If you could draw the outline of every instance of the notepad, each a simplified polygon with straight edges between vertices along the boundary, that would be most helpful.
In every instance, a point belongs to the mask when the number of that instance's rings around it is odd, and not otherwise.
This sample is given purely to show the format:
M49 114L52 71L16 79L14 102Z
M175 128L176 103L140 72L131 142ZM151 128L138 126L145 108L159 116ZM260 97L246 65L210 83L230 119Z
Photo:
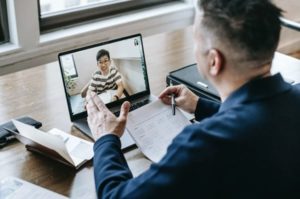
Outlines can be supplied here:
M58 161L67 165L73 167L77 169L85 163L93 158L93 143L77 137L66 133L60 130L55 128L51 130L46 133L31 126L15 120L12 121L18 130L19 134L15 133L18 140L24 144L29 151L34 151Z
M183 130L183 128L191 123L188 118L184 116L182 112L178 108L176 111L176 115L173 115L171 106L163 104L159 99L134 111L129 113L127 123L127 129L139 148L145 156L154 162L159 162L166 153L168 147L171 143L174 138Z
M22 198L39 199L41 198L46 199L68 199L68 198L64 196L49 190L33 184L15 177L8 177L6 178L1 180L0 183L0 199L18 199Z

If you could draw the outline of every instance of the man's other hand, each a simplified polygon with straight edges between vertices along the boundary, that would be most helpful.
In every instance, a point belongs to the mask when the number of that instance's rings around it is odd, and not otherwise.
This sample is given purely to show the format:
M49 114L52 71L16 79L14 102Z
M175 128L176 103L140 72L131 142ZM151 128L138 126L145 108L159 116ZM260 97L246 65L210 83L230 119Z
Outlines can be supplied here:
M174 86L170 86L163 90L159 96L163 103L170 105L171 103L171 95L173 94L175 95L175 99L176 105L177 106L185 111L193 114L195 112L197 104L199 97L196 95L185 86L181 84L181 85Z
M88 92L86 99L87 105L86 103L86 107L88 114L88 123L92 133L95 141L99 139L101 137L108 134L114 134L120 137L123 135L125 128L128 114L130 106L130 103L126 101L122 104L120 114L118 118L108 109L100 98L93 92Z

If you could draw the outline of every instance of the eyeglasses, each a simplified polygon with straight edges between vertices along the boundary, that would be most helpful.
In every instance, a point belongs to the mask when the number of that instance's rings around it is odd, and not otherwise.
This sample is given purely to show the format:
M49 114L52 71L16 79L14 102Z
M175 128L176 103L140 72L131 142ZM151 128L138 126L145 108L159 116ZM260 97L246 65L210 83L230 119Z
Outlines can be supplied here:
M98 60L97 63L100 64L106 64L111 61L108 59L103 61Z

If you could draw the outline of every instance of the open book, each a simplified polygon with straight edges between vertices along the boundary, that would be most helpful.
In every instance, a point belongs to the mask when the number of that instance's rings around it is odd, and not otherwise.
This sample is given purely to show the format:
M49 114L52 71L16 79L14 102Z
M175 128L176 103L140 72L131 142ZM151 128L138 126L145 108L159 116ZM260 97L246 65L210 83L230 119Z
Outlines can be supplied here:
M85 163L93 158L93 143L89 142L85 140L72 135L66 133L58 129L53 129L46 133L35 128L31 126L15 120L13 122L17 129L19 133L14 132L16 138L26 146L27 150L37 152L56 160L69 166L73 167L77 169Z
M176 137L183 129L183 128L191 123L187 117L182 113L180 109L176 108L176 115L173 116L171 106L163 104L159 99L155 101L129 113L127 123L127 129L139 148L147 158L154 162L159 162L166 153L168 147L171 143L174 137Z

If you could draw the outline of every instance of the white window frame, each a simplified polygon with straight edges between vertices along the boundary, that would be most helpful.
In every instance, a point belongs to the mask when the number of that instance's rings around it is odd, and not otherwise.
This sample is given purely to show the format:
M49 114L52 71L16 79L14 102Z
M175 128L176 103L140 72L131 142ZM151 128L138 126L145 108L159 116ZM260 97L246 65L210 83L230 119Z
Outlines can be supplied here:
M140 33L144 36L147 36L159 33L171 31L189 26L192 24L194 16L193 0L186 0L183 2L178 2L157 7L149 8L100 21L95 21L78 26L66 29L62 29L51 33L40 34L39 27L39 22L38 5L37 0L7 0L10 37L10 43L0 46L0 75L5 74L51 62L56 61L58 53L67 50L100 42L106 40L120 37L131 34Z
M123 14L130 11L135 11L139 9L146 9L152 6L158 5L161 6L166 3L169 3L179 1L184 1L182 0L114 0L107 2L97 2L83 6L79 6L63 10L53 11L55 12L44 13L44 14L40 12L40 29L43 33L55 30L55 29L74 25L74 24L79 23L85 22L92 19L93 20L101 18L113 17L115 15ZM39 3L42 0L38 0Z

